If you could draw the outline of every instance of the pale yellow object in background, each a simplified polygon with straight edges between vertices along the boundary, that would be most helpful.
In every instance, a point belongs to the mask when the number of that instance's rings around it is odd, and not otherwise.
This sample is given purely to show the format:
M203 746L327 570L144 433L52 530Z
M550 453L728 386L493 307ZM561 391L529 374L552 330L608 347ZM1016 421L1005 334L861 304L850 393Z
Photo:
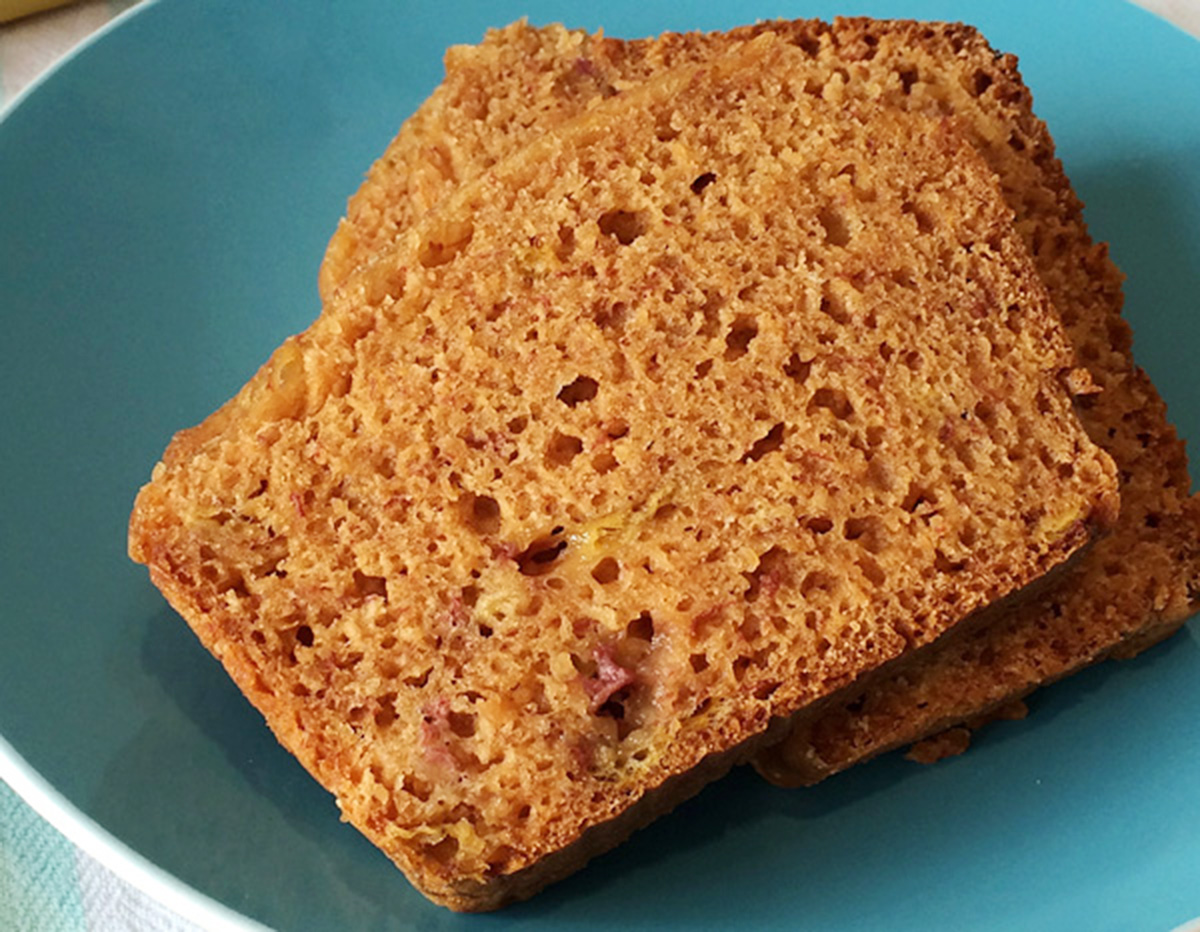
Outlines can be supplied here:
M0 22L11 20L49 9L53 7L65 5L73 0L0 0Z

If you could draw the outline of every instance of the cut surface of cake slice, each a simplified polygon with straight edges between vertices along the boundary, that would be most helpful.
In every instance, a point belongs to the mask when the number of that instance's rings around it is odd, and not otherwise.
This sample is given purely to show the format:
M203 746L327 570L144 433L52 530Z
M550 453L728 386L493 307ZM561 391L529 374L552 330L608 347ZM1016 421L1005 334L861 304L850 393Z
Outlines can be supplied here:
M766 34L725 56L673 69L587 112L462 185L336 292L310 330L288 341L227 407L173 442L134 506L129 549L299 759L336 796L344 816L381 847L428 897L458 909L490 909L564 874L769 740L769 725L915 649L1061 565L1116 517L1118 484L1112 461L1086 437L1073 412L1073 394L1088 388L990 170L949 121L817 98L807 90L801 50Z
M327 290L388 243L447 192L539 134L678 63L703 60L771 30L804 52L801 68L808 91L837 104L866 100L933 116L951 116L998 176L1021 233L1081 360L1099 391L1082 398L1080 416L1091 438L1115 458L1122 478L1121 515L1116 528L1054 586L1042 590L1036 602L1014 606L1006 619L930 649L912 669L875 682L870 696L854 694L797 724L795 737L758 761L762 772L781 784L810 783L865 758L921 739L954 724L982 721L1033 689L1108 656L1127 657L1177 630L1200 603L1200 500L1191 494L1184 448L1152 383L1133 362L1129 329L1122 317L1121 277L1103 245L1094 243L1045 125L1036 118L1013 56L996 53L975 29L957 24L842 19L830 24L814 20L766 23L725 33L673 35L627 42L554 26L539 29L520 23L490 33L480 45L450 49L445 82L405 125L350 203L322 267L322 286Z

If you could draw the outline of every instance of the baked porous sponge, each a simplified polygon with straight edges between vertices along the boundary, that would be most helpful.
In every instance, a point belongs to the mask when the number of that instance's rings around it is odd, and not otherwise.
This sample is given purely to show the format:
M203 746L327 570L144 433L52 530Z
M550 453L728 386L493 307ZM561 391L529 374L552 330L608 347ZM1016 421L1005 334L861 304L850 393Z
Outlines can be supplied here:
M813 782L866 758L952 726L976 724L1021 708L1020 696L1098 660L1132 655L1177 630L1200 605L1200 496L1191 493L1185 450L1151 381L1133 362L1129 327L1122 318L1121 276L1103 244L1093 242L1046 125L1036 117L1013 55L997 52L975 29L962 24L852 18L762 23L722 33L664 34L654 39L622 40L553 25L537 29L521 22L488 33L478 46L456 46L446 53L446 79L404 124L350 201L321 267L320 284L327 293L409 227L446 193L558 124L678 63L705 61L769 30L804 51L805 89L834 103L868 100L933 116L951 116L997 176L1016 223L1079 358L1098 390L1080 399L1080 418L1090 437L1113 457L1121 477L1121 515L1115 528L1036 597L1010 606L1004 616L961 637L940 640L932 649L795 721L792 736L761 755L755 765L773 781L789 784ZM949 735L923 744L913 754L924 760L966 747L968 729L956 726Z
M308 331L287 341L233 401L172 443L134 506L129 550L305 766L335 795L343 812L432 899L457 909L488 909L537 890L758 747L771 724L912 650L1059 565L1116 517L1114 464L1084 434L1072 412L1072 392L1088 390L991 172L950 123L868 105L836 106L806 93L793 47L767 34L724 57L670 71L564 125L462 187L338 290Z

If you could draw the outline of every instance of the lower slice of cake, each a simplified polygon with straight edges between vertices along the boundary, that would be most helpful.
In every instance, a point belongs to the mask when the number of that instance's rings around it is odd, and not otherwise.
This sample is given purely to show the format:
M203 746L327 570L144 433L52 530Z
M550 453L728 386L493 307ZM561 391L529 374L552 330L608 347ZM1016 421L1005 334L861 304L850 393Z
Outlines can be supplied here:
M1089 389L991 170L950 122L879 106L825 101L807 91L802 50L766 34L724 56L679 66L597 105L462 185L340 288L308 331L286 342L232 402L172 443L134 506L129 549L301 762L335 795L343 813L432 899L458 909L487 909L536 891L773 739L770 725L925 645L1062 565L1113 522L1118 505L1116 468L1078 424L1073 397Z

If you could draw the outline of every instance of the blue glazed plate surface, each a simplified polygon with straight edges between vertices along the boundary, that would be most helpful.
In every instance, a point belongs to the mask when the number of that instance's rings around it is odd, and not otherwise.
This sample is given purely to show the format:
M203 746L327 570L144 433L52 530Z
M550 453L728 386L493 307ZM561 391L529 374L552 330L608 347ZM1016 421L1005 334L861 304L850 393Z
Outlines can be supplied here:
M1029 720L991 728L968 755L925 769L889 756L807 792L771 789L749 772L738 772L545 895L493 917L458 917L426 903L370 844L339 822L333 801L294 763L123 551L131 500L174 430L195 423L236 391L276 344L316 316L315 270L347 196L403 119L438 83L443 49L523 15L625 36L726 27L764 17L850 14L972 20L998 48L1016 52L1093 226L1128 275L1127 314L1135 329L1137 358L1157 382L1183 435L1200 443L1200 401L1193 359L1200 340L1200 43L1124 2L803 2L589 3L359 0L351 3L163 2L147 6L68 61L0 120L0 382L5 440L0 453L0 771L74 838L189 912L218 905L279 929L730 927L830 930L1021 929L1164 930L1200 915L1200 660L1196 627L1129 664L1099 666L1036 696Z

